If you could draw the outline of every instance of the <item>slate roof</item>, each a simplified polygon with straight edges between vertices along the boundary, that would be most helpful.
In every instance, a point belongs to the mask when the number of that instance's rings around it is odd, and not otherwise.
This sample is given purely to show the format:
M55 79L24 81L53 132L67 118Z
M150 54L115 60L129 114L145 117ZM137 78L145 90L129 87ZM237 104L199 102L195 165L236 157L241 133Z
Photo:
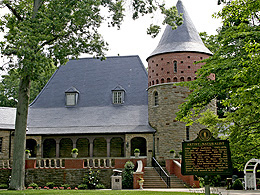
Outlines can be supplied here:
M16 109L17 108L4 107L0 107L0 130L14 130L15 128Z
M29 110L28 125L29 130L27 134L37 135L44 134L76 134L121 133L150 133L156 131L148 125L148 99L147 90L148 79L147 72L138 56L118 56L114 57L108 57L103 61L91 58L84 58L77 60L71 60L64 66L62 66L57 70L41 92L30 106ZM73 89L79 92L78 104L73 107L65 107L65 92L70 89ZM116 105L112 104L112 91L119 88L125 90L125 100L123 105Z
M196 29L183 4L181 0L178 0L177 4L176 5L177 8L179 13L183 13L183 24L179 26L178 26L176 30L172 30L171 26L167 25L159 43L155 50L153 51L147 59L153 56L165 53L180 52L197 52L204 53L212 55L212 52L207 48L206 48L199 35L199 34Z

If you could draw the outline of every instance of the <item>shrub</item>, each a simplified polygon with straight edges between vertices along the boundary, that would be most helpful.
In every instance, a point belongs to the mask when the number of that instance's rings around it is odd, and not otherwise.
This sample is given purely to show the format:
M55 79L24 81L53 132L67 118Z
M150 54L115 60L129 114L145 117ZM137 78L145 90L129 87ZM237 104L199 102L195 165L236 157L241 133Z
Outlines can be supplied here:
M140 153L140 149L137 149L137 147L134 151L134 153Z
M53 189L54 185L55 186L54 182L48 182L47 184L46 182L46 187L51 188L49 189Z
M36 183L32 183L27 186L29 187L33 187L34 189L38 188L38 185Z
M83 179L84 183L88 186L88 189L96 189L97 184L99 184L99 171L94 171L91 169L89 169L87 173L84 177Z
M78 189L88 189L88 186L85 184L80 184L79 186L78 184Z
M132 189L133 187L133 175L134 165L131 161L127 161L124 166L123 174L122 183L122 187L125 189Z
M65 188L63 189L66 189L71 186L68 184L63 184L60 186Z
M173 150L170 150L170 154L171 152L172 154L175 153L175 150L171 149Z
M0 189L7 189L8 187L8 185L6 184L0 184Z
M96 189L105 189L105 186L102 184L97 184L96 187Z
M232 186L234 190L243 190L243 186L241 180L240 179L236 179L234 183L233 182L233 186Z
M72 153L78 153L78 149L77 148L73 148L71 152Z

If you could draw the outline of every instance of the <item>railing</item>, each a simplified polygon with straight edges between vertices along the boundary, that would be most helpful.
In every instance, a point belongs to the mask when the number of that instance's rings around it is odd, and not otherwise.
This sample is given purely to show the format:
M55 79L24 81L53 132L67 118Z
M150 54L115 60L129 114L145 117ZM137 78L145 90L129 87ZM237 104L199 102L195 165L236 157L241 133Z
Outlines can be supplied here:
M166 184L168 189L169 187L170 189L170 176L167 175L169 174L167 174L156 160L153 156L152 161L152 165L157 172L164 181Z
M0 169L8 169L12 168L12 160L8 159L0 159Z
M97 158L32 158L26 159L26 164L28 168L33 168L38 169L42 168L47 169L51 169L56 168L54 169L65 168L71 168L71 165L75 168L76 165L78 168L102 168L107 169L114 168L115 166L115 158L111 158L107 157L104 158L100 157L101 158L95 157ZM0 169L11 169L12 167L12 160L8 159L0 159Z

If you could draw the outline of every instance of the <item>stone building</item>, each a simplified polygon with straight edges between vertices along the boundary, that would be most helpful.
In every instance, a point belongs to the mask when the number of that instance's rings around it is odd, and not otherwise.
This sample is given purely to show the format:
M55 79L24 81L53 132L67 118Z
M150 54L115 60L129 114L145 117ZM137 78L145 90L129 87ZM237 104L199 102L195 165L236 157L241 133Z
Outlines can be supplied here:
M103 61L91 58L84 58L77 60L70 60L65 66L61 66L53 75L41 92L29 107L28 126L26 146L31 152L31 158L71 158L71 148L79 148L79 158L131 158L134 154L134 148L140 149L141 157L147 159L147 166L151 166L152 156L162 162L171 157L169 151L174 149L177 153L181 151L181 144L183 140L191 140L195 138L198 132L202 127L196 124L189 127L184 123L175 120L179 105L184 102L190 92L188 88L173 85L178 82L189 81L196 79L196 72L203 64L194 64L194 62L207 58L213 54L204 45L189 16L181 1L179 0L177 4L178 11L183 14L184 23L175 30L167 26L158 45L147 59L148 65L148 73L138 56L124 56L108 57ZM11 158L13 124L7 128L0 124L0 155L0 159ZM10 113L10 120L14 122L14 109L1 109L0 113ZM0 119L0 123L5 122Z

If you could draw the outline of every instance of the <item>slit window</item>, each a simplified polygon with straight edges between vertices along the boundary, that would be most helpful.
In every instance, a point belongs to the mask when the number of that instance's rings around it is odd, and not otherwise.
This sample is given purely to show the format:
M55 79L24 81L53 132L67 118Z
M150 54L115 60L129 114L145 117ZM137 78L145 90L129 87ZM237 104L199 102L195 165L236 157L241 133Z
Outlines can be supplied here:
M2 145L3 139L4 138L0 137L0 153L2 153Z
M177 73L177 61L174 61L174 73Z
M159 105L158 102L158 93L157 90L154 94L154 106L158 106Z
M186 140L190 140L190 135L188 134L190 134L189 130L190 132L190 127L188 126L186 126Z

